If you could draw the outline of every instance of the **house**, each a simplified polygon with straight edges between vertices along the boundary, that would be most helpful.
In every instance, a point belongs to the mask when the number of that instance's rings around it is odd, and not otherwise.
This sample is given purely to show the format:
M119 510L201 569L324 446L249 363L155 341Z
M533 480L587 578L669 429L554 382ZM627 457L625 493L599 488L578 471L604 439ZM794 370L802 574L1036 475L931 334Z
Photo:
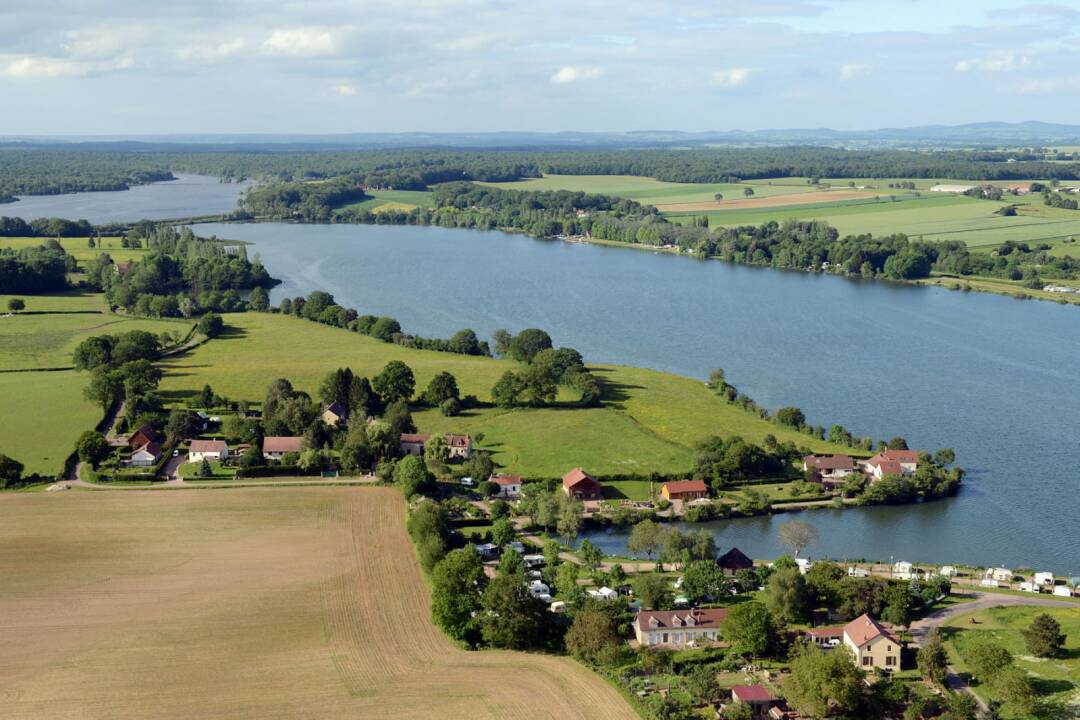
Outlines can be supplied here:
M300 453L303 445L303 437L299 436L268 436L263 439L262 446L262 451L264 458L271 460L280 461L286 453Z
M159 442L159 437L157 431L149 424L143 424L127 438L127 446L133 450L140 448L151 442Z
M229 458L229 449L227 443L222 440L211 440L197 439L191 441L188 457L188 462L200 462L204 459L211 461L220 461Z
M918 570L913 567L912 563L905 561L898 561L893 565L892 572L892 577L896 579L906 580L910 580L918 575Z
M862 668L877 668L892 672L900 669L901 645L893 632L867 614L863 614L843 627L843 644L853 652L856 665Z
M717 559L717 565L728 575L734 575L738 570L751 569L754 567L752 560L736 547L734 547Z
M1054 574L1051 572L1035 572L1033 581L1036 585L1053 585L1055 581Z
M815 481L819 481L825 484L843 483L847 477L855 472L855 462L851 457L844 455L834 455L828 456L806 455L803 460L803 471L811 473Z
M805 632L805 636L814 644L820 647L829 648L835 647L839 645L843 642L843 627L820 627L810 629Z
M574 500L599 500L602 496L602 487L600 483L585 472L582 468L578 467L567 473L562 479L562 486L565 493Z
M731 688L732 701L747 704L751 709L751 716L757 720L767 718L769 710L776 699L766 688L760 685L736 685Z
M870 571L864 568L856 566L849 566L847 573L849 577L862 578L870 577L871 575Z
M987 578L1006 583L1011 582L1013 575L1012 571L1009 569L1001 567L997 568L990 568L986 570L984 577Z
M1019 195L1025 195L1030 193L1030 183L1018 183L1006 185L1007 189Z
M123 261L125 262L114 263L113 267L115 274L122 276L126 275L130 271L134 264L134 261Z
M668 501L680 500L681 501L688 501L707 497L708 493L708 489L703 480L684 480L664 483L661 488L661 496Z
M156 464L160 460L161 454L161 446L156 442L151 441L136 449L130 456L130 464L134 467L150 467Z
M470 435L466 435L446 434L446 441L449 451L449 459L468 459L472 453L472 441Z
M516 498L520 495L522 483L521 476L497 474L491 476L489 480L499 486L499 491L495 497L510 499Z
M325 406L321 414L321 418L324 423L332 427L336 427L341 425L347 421L348 415L347 409L336 401Z
M402 433L399 440L401 452L406 455L423 456L425 443L430 439L430 435L422 434Z
M680 647L693 646L703 642L711 643L720 640L720 628L727 614L727 609L701 609L694 608L687 610L666 611L652 610L638 612L633 623L636 640L642 646L671 646Z
M888 475L913 475L918 468L918 452L909 450L887 450L877 454L866 461L860 461L860 465L866 473L874 480L879 480Z
M771 720L802 720L802 715L796 711L791 709L782 701L779 701L769 709L767 717Z

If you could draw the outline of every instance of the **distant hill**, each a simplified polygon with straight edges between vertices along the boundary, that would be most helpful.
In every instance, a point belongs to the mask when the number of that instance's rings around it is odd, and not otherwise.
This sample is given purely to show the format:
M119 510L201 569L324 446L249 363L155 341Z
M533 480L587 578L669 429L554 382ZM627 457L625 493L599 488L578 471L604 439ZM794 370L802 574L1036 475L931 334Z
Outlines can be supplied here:
M1080 126L1030 121L1017 123L989 122L949 126L943 125L842 131L825 128L808 128L690 132L658 130L619 132L555 132L403 133L295 134L185 134L85 136L0 136L0 147L76 146L85 149L172 151L191 149L207 151L264 149L271 152L323 149L370 149L431 147L481 149L574 149L666 147L697 147L715 145L825 145L841 147L903 147L910 148L1080 145Z

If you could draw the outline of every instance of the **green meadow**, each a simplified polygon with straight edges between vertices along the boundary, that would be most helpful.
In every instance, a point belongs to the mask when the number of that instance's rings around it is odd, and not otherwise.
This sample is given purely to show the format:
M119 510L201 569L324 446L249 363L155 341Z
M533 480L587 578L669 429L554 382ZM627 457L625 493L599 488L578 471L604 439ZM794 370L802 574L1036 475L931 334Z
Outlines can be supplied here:
M81 267L102 253L108 253L113 260L118 262L142 259L149 251L145 248L136 249L122 248L121 239L116 237L108 237L95 240L95 248L89 248L89 238L60 238L59 242L66 252L74 257ZM35 237L20 237L16 238L0 238L0 249L8 248L17 249L42 245L49 238Z
M456 432L483 433L481 446L492 451L497 464L507 470L532 477L557 477L576 464L600 474L686 471L692 467L695 443L711 435L739 435L758 442L769 434L823 451L840 449L757 417L721 400L698 380L644 369L601 365L591 367L603 384L603 406L595 408L576 408L567 403L540 409L499 409L487 404L450 419L433 410L418 409L413 415L422 433ZM509 361L408 349L342 330L287 316L249 313L226 316L227 333L184 355L166 360L161 390L167 401L181 403L207 384L230 400L260 403L271 380L282 377L315 396L321 379L333 368L349 367L358 374L373 376L390 360L402 360L415 371L418 392L438 372L446 370L457 378L462 394L473 394L486 404L495 381L515 364Z
M645 177L618 175L546 175L542 178L530 179L513 182L477 183L505 189L537 191L568 190L625 197L647 205L713 201L716 193L722 193L727 200L743 199L746 187L752 188L756 197L767 197L813 191L814 187L804 183L781 184L777 181L759 181L735 184L729 183L713 183L705 184L668 182Z
M361 202L348 204L342 208L367 209L374 212L394 210L407 212L417 207L431 207L434 203L432 193L427 191L387 190L369 190L365 192L372 198Z

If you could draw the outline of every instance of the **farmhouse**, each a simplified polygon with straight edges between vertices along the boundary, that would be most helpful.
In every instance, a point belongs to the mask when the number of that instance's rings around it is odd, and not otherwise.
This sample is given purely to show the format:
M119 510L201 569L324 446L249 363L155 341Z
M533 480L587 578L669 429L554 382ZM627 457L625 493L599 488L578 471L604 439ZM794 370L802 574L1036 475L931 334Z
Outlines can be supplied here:
M219 440L211 440L197 439L191 441L188 458L188 462L199 462L205 459L211 461L219 461L229 458L229 448L225 441Z
M662 484L661 495L664 499L671 501L677 500L686 501L707 497L708 493L707 485L701 480L685 480L681 481L674 481Z
M724 570L725 574L734 575L738 570L749 569L753 569L753 561L735 546L727 552L718 558L716 562L719 567Z
M303 437L299 436L268 436L263 439L262 446L262 452L265 459L280 461L286 453L298 453L302 450L303 442Z
M400 437L400 449L403 454L422 457L424 452L424 446L431 436L424 434L420 434L402 433Z
M680 647L693 646L702 642L713 643L720 639L720 628L727 614L726 609L701 609L693 608L688 610L663 611L653 610L638 612L633 623L637 642L642 646L671 646Z
M857 666L867 668L872 667L890 671L900 670L901 643L891 631L867 614L863 614L843 627L843 644L852 651Z
M806 630L805 635L812 643L821 647L829 648L837 646L843 642L843 627L819 627Z
M600 483L585 472L582 468L578 467L567 473L562 479L562 486L565 493L574 500L599 500L602 495L602 487Z
M509 475L498 474L490 476L490 481L499 486L499 491L496 496L508 499L517 498L521 490L522 480L520 476L514 475Z
M804 472L812 473L813 481L827 484L841 482L848 476L855 472L855 463L851 457L844 455L821 456L813 455L806 455L803 460L803 468Z
M446 441L449 451L449 459L468 459L472 453L472 443L470 435L465 435L447 434Z
M731 688L732 701L743 703L749 706L751 710L751 715L755 720L768 717L769 709L776 700L766 688L760 685L736 685Z
M918 468L918 452L910 450L887 450L859 463L864 471L875 480L879 480L888 475L913 475Z
M130 455L130 464L134 467L149 467L155 465L159 460L161 456L161 446L156 442L150 441L137 449Z
M159 442L158 432L149 424L144 424L128 437L127 442L128 446L134 450L152 442Z
M347 420L348 414L347 409L337 402L332 402L324 407L321 416L322 421L326 424L332 427L336 427L341 425Z

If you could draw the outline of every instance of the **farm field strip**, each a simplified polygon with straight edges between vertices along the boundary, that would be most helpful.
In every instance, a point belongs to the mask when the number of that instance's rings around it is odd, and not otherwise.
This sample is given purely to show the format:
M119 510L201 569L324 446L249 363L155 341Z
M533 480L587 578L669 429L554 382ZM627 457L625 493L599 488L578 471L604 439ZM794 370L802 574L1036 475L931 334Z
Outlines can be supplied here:
M405 507L398 491L387 488L254 488L208 492L115 492L0 495L5 521L0 527L0 693L10 720L106 717L113 719L228 717L240 720L328 717L429 718L435 707L444 718L634 720L638 715L603 679L565 657L497 651L467 652L454 646L430 622L430 600L404 527Z
M2 421L0 433L0 452L14 458L25 465L26 472L53 475L62 469L64 460L74 449L76 439L82 432L93 428L102 418L104 410L84 398L83 389L87 383L87 375L68 370L53 372L0 372L0 417Z

